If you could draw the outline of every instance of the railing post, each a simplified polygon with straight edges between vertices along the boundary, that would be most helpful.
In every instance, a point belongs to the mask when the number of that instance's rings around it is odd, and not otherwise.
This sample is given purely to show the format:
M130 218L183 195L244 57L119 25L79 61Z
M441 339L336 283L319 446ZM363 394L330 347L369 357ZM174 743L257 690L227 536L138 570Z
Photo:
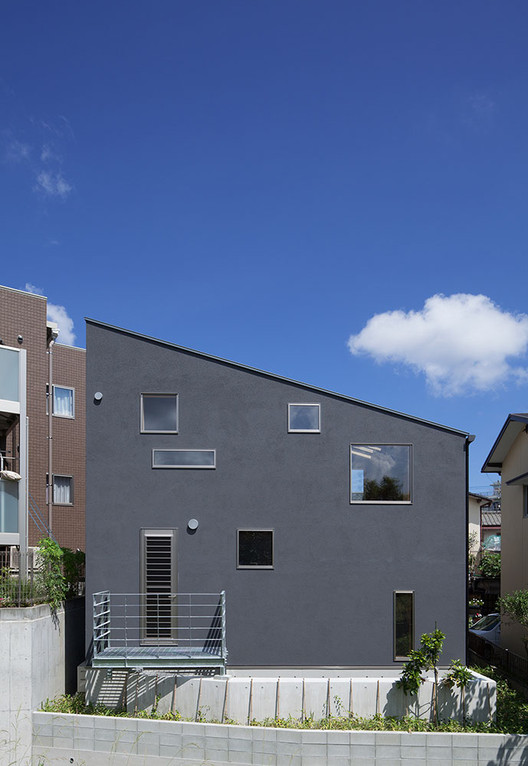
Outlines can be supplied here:
M221 634L221 655L225 663L226 657L226 652L225 648L226 644L226 614L225 593L224 589L221 593L221 617L222 621Z

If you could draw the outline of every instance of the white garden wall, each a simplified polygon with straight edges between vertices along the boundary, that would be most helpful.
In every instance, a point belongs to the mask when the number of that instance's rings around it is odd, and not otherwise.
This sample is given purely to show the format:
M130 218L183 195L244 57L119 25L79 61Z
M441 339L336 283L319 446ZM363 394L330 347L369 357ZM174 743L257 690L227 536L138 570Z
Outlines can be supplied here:
M231 764L242 766L400 766L410 763L416 766L435 763L444 766L489 766L493 764L515 765L525 763L528 750L528 737L520 735L460 734L441 734L278 729L214 724L172 722L114 717L80 716L38 712L34 714L33 766L60 766L71 763L86 766L178 766L227 766Z

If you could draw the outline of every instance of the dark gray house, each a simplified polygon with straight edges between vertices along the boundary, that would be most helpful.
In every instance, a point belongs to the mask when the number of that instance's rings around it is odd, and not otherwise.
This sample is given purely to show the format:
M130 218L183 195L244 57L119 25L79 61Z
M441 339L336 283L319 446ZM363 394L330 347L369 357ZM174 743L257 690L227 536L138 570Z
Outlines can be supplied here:
M87 320L87 566L88 652L96 664L145 666L150 661L138 657L154 652L150 665L175 665L173 654L192 646L199 656L214 655L226 639L229 668L297 668L394 666L437 624L446 634L444 658L465 658L466 637L467 465L469 434L92 320ZM200 627L204 635L199 650L191 638ZM92 633L92 595L95 599L95 644ZM227 621L223 622L224 591Z

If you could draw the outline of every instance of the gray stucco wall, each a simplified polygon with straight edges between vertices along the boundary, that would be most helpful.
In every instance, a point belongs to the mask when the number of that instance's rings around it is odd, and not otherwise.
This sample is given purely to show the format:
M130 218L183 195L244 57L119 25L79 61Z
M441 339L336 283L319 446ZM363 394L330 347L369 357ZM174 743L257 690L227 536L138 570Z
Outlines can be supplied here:
M111 328L87 322L87 641L91 639L91 593L103 589L120 592L139 591L139 529L144 528L178 528L178 590L184 592L214 592L226 589L229 663L236 666L380 666L393 664L393 590L415 591L415 640L438 625L447 635L443 660L465 657L466 461L463 435L175 348ZM350 505L349 443L409 443L413 445L413 501L411 505ZM157 391L179 393L179 433L175 435L139 434L140 393ZM274 570L236 570L236 529L240 528L273 528L275 561ZM152 470L152 448L216 448L216 470ZM322 430L321 434L287 434L288 402L321 402ZM187 522L194 516L201 523L195 535L187 533ZM94 405L94 392L103 392L102 403Z

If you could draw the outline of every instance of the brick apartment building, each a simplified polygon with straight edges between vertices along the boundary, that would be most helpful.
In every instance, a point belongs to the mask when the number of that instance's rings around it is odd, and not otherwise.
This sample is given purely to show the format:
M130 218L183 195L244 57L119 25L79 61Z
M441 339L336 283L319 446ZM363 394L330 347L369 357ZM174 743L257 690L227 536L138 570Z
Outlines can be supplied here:
M27 545L35 546L46 527L62 547L85 550L85 349L60 344L60 327L47 320L47 299L43 296L0 286L0 347L26 351L25 358L27 434L27 482L28 500ZM5 468L18 472L24 463L20 458L20 432L22 416L18 418L8 412L3 413L0 395L0 450ZM0 547L15 540L2 532L13 532L11 519L11 529L0 529ZM1 365L10 358L0 355L0 381L2 377ZM24 533L23 524L19 524L18 533ZM3 409L10 410L7 403Z

